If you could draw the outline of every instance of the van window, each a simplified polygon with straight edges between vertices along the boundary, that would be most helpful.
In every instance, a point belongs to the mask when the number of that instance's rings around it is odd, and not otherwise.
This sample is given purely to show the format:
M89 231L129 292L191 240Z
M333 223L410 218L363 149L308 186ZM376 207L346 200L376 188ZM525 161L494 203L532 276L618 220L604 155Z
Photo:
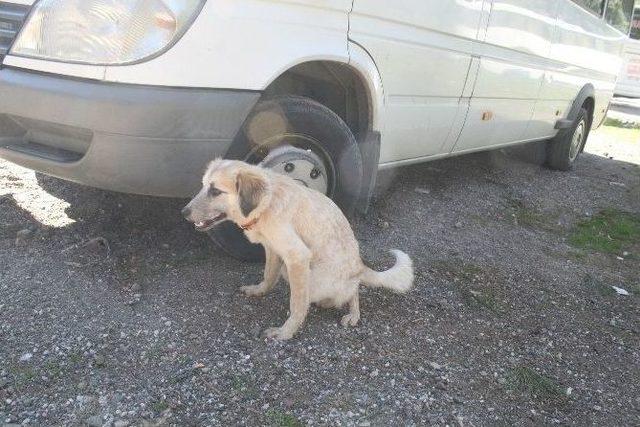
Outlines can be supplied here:
M636 40L640 40L640 7L637 7L634 11L633 19L632 19L630 36L631 38Z
M599 16L602 16L605 0L572 0L577 4L591 12Z
M628 33L634 6L634 0L609 0L607 6L605 18L608 23L620 31L626 34Z

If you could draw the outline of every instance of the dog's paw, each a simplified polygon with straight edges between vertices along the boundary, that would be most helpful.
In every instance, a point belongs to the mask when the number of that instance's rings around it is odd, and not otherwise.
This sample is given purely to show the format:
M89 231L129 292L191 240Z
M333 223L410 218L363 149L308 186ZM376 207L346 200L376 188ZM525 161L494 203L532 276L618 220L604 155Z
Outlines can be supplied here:
M265 330L264 335L269 338L281 341L288 340L293 337L293 333L290 332L281 327L272 327L274 328L269 328Z
M359 315L354 315L350 313L345 315L344 315L341 320L341 324L345 327L350 326L355 327L359 321L360 317Z
M252 297L256 297L263 296L267 293L266 292L261 284L257 285L245 286L240 287L240 291L241 291L246 295Z

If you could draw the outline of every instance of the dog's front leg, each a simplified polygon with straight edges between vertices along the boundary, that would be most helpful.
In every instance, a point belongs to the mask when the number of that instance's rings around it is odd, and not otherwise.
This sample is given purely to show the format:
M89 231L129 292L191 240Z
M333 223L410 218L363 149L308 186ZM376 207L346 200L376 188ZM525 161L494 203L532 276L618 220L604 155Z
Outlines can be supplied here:
M290 313L289 317L281 327L267 329L266 334L269 337L281 340L287 340L293 337L294 335L304 322L310 305L309 288L311 252L293 230L289 230L279 233L278 240L274 248L280 255L284 261L287 271L290 287Z
M281 258L272 250L265 245L265 258L266 258L264 274L264 279L259 285L243 286L239 289L249 296L264 296L274 288L279 278L283 262Z

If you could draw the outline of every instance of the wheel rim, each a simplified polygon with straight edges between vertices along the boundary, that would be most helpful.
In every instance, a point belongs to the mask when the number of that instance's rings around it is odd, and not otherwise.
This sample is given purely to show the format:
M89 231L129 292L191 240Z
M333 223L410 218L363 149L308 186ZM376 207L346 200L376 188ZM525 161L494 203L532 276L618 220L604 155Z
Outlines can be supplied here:
M581 120L574 132L570 148L569 157L571 161L574 161L577 157L584 140L586 132L586 124L584 120Z
M250 163L257 164L293 179L300 184L320 192L330 197L334 194L335 170L327 154L318 141L303 135L292 134L280 136L264 143L250 152L245 161Z

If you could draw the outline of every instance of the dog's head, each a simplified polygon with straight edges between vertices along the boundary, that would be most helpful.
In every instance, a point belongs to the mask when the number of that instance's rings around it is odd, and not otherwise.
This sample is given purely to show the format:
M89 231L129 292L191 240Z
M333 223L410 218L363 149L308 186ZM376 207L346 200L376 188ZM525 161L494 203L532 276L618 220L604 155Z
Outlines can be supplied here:
M225 220L229 220L241 225L253 219L258 218L268 203L269 195L269 181L267 173L261 168L238 161L222 160L214 160L209 165L203 177L201 190L182 211L183 216L195 225L196 230L206 232Z

